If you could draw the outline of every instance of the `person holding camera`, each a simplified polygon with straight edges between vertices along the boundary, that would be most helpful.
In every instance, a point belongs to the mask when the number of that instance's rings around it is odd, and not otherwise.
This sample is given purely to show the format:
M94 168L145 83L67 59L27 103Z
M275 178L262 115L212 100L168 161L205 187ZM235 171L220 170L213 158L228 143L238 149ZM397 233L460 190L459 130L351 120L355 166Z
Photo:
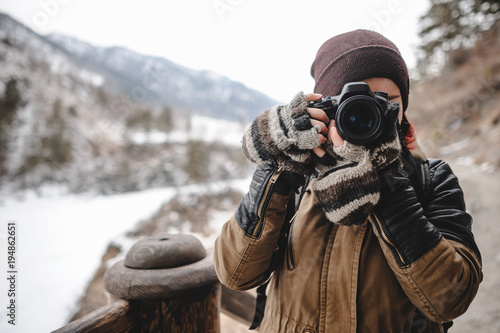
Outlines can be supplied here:
M442 161L426 158L416 140L414 132L405 115L408 106L409 80L407 67L396 46L380 34L366 30L357 30L332 37L321 46L311 69L316 85L313 94L298 93L289 104L274 106L256 118L243 136L243 151L250 160L258 164L249 188L231 219L226 222L215 244L214 256L216 272L222 284L232 289L245 290L259 286L258 304L264 305L263 289L268 289L268 298L264 313L257 312L253 328L259 325L262 332L446 332L453 320L465 312L475 296L482 278L481 256L471 230L472 218L466 211L462 190L449 165Z

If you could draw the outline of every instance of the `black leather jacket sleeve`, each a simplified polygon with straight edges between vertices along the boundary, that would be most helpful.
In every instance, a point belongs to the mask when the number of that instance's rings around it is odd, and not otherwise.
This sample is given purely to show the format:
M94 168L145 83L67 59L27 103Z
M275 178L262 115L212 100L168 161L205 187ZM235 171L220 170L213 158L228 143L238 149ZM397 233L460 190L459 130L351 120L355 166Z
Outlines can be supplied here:
M215 268L220 281L229 288L239 290L245 290L258 286L267 280L277 259L280 252L277 245L288 211L288 206L292 197L291 192L297 188L303 181L304 176L291 172L272 162L258 166L253 176L248 193L243 197L234 215L224 225L220 235L215 242L214 253Z
M285 196L289 196L292 192L297 190L304 182L304 176L287 170L283 167L278 166L275 162L272 161L265 164L257 166L252 178L248 191L242 199L235 213L236 220L240 228L248 235L258 237L262 230L262 224L260 223L264 218L266 207L273 193L278 193Z
M394 174L387 178L382 183L381 199L375 210L377 218L377 227L387 238L386 242L393 252L400 266L411 264L428 252L444 237L463 244L473 251L480 260L480 254L471 231L472 217L465 211L465 204L462 190L459 185L457 177L453 173L448 164L439 160L429 160L430 178L430 193L423 206L418 200L410 180L401 174Z
M438 160L429 160L429 190L424 199L419 200L410 179L399 173L394 173L382 183L381 199L371 220L387 260L402 288L413 304L432 321L440 323L449 322L465 312L474 298L482 280L482 272L480 254L471 231L472 217L466 212L463 194L458 181L448 164Z

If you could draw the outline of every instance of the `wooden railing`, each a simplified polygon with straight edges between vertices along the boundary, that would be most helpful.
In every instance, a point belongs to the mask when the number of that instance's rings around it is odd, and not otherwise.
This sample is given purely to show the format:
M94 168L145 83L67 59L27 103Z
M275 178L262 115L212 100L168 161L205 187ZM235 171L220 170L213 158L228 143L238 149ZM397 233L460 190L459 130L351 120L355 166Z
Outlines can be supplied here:
M220 311L249 326L252 318L255 304L255 296L249 293L230 290L219 284L215 271L212 254L207 252L199 240L189 235L175 235L161 234L138 242L128 252L125 259L116 263L107 270L104 279L106 289L116 300L110 304L94 311L60 328L52 333L115 332L220 332Z

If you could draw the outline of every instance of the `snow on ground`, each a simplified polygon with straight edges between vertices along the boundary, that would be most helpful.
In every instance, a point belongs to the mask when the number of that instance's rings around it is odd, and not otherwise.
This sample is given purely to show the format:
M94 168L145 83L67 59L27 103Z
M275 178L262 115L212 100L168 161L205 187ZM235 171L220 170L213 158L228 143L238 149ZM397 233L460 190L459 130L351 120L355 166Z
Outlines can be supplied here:
M188 131L184 128L178 128L169 133L161 131L152 131L148 133L142 132L136 132L131 135L131 140L137 144L155 144L168 142L177 143L185 143L191 140L197 140L207 142L219 142L231 146L241 146L242 134L248 125L232 121L216 119L195 115L191 117L190 130Z
M0 278L0 332L47 332L58 328L66 324L87 284L99 266L101 258L110 241L120 242L124 234L141 220L150 216L165 202L181 191L198 191L200 186L193 185L180 188L166 188L149 190L133 193L91 197L75 195L61 195L55 191L42 197L31 194L25 196L23 200L11 198L0 202L0 266L6 275L7 252L6 254L7 224L14 220L17 225L16 263L18 268L16 301L17 309L15 326L9 325L6 307L9 301L7 294L8 287L6 278ZM217 212L209 223L215 233L207 237L198 236L207 249L211 247L222 225L233 212ZM244 191L249 183L249 179L232 182L231 186ZM227 185L215 184L211 187L203 186L204 190L215 190Z

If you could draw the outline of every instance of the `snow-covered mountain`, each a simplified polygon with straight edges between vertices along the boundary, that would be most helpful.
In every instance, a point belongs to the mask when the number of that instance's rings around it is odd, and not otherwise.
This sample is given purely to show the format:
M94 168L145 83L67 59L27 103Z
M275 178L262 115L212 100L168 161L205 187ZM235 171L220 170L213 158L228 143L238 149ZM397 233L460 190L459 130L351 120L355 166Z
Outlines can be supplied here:
M61 184L72 191L118 192L239 176L248 168L234 138L241 137L244 124L275 102L262 94L214 73L189 70L164 59L141 55L122 48L100 48L60 35L41 36L7 15L0 13L0 193L9 193L17 189L38 188L47 182ZM196 136L200 133L207 133L221 121L223 130L211 138ZM224 138L230 137L234 144L227 145ZM207 116L227 119L223 120L208 119ZM229 118L234 121L228 125Z
M80 66L98 74L104 78L103 86L114 92L127 94L136 102L154 105L168 104L174 107L189 109L199 114L212 117L248 121L276 102L270 98L259 92L248 88L241 83L233 81L225 77L209 71L198 71L189 69L162 58L138 54L122 47L99 48L73 38L57 34L47 35L48 40L61 49Z

